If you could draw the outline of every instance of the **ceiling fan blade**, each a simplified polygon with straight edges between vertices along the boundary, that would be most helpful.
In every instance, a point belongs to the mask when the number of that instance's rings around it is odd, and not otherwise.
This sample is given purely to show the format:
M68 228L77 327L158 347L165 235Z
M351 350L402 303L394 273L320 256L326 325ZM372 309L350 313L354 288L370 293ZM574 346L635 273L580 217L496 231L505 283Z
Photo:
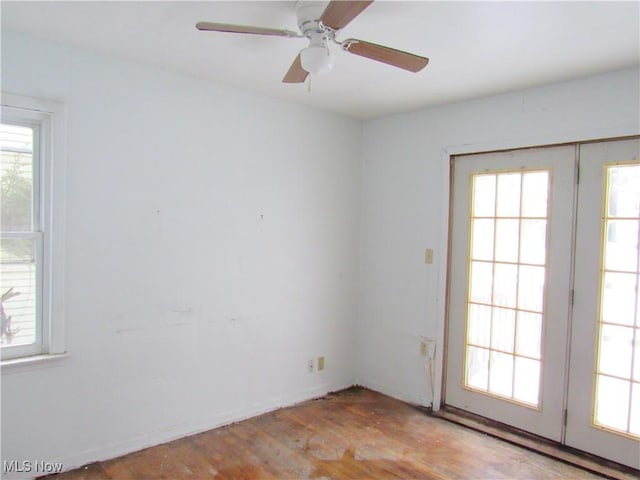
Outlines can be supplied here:
M297 33L289 30L258 27L218 23L208 22L199 22L195 25L197 29L203 31L211 31L235 33L266 35L272 36L295 37L301 36Z
M322 14L320 21L326 26L334 30L338 30L343 28L348 24L371 4L373 0L356 1L338 0L332 0L325 9Z
M348 39L343 42L343 49L351 53L387 64L413 72L418 72L424 68L429 62L428 58L391 48L364 41L353 39Z
M282 81L284 83L303 83L306 79L309 73L302 68L300 54L298 54Z

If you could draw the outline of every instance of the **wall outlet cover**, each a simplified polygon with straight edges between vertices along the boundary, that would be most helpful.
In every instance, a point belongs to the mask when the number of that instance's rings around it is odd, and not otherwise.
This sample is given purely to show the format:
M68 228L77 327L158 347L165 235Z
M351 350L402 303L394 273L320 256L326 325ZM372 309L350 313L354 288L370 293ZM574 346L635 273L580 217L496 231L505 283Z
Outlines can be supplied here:
M318 371L320 371L324 370L325 366L325 358L324 356L320 356L319 358L318 356L317 367Z

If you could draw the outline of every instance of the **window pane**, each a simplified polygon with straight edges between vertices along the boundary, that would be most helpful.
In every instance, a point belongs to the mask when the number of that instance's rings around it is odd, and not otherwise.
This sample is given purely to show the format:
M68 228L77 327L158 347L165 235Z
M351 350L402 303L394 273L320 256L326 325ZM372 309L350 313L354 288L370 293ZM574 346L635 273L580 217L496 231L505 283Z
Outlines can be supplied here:
M471 269L471 275L470 298L471 301L490 304L491 303L492 283L492 264L484 262L472 262Z
M624 220L606 220L605 245L605 262L604 269L611 270L635 272L637 268L638 244L638 220L635 219L631 220L628 219Z
M480 305L471 304L470 307L468 323L468 343L476 345L490 347L491 314L491 307Z
M613 166L608 168L609 177L608 178L608 216L613 217L640 217L640 190L637 185L640 185L640 166L636 165L627 165L625 166Z
M540 361L519 357L515 357L514 398L536 406L539 400Z
M638 260L639 250L638 233L640 205L640 164L631 165L607 166L606 185L607 215L603 218L602 255L602 278L600 288L601 305L599 322L598 357L596 382L597 395L595 409L595 422L599 425L636 435L640 432L638 404L640 394L634 381L640 377L638 356L640 352L638 329L633 326L638 308Z
M26 232L32 230L33 198L33 130L26 127L2 124L0 128L0 224L3 232Z
M547 211L548 183L549 173L546 171L528 172L523 175L522 217L547 217Z
M36 269L34 255L34 241L30 239L3 239L0 243L0 292L2 308L0 312L1 316L1 345L16 345L31 344L36 341Z
M521 266L520 269L518 282L518 303L520 308L537 312L542 312L543 304L543 298L545 278L545 267Z
M517 317L516 352L520 355L541 359L541 344L542 322L542 315L540 314L519 311Z
M472 215L476 217L493 217L495 212L495 197L496 179L495 175L475 175L473 182L473 211Z
M634 359L633 374L633 380L640 383L640 329L635 329ZM637 397L637 399L640 404L640 396ZM638 413L640 416L640 411Z
M634 317L636 290L636 283L638 276L633 274L604 272L604 276L602 296L602 316L601 321L611 323L626 325L633 325Z
M596 402L595 423L623 431L627 431L627 421L629 402L629 391L630 383L626 381L621 380L602 375L598 375L597 397Z
M493 261L493 250L494 244L493 240L494 236L494 220L490 219L474 219L473 222L472 245L472 259Z
M609 325L601 325L600 338L599 367L598 372L620 377L627 378L631 377L631 367L633 332L634 328Z
M629 429L630 433L640 436L640 383L632 383L632 397L630 423L630 427Z
M498 219L496 222L495 256L496 261L514 262L514 263L518 261L519 236L519 221L515 219Z
M514 348L515 318L515 310L500 308L493 308L493 315L491 333L491 346L492 348L506 352L513 352Z
M493 304L501 306L516 307L517 265L504 264L495 264L495 270Z
M508 174L500 174L498 177L497 200L497 212L496 216L501 217L518 217L520 212L520 191L521 173L510 173Z
M490 368L489 391L493 393L510 397L512 396L513 371L514 357L508 354L504 354L496 351L491 351L490 358Z
M520 262L530 264L544 265L546 262L546 232L547 220L522 220L521 233Z
M468 347L467 354L467 378L466 382L468 386L485 390L487 389L488 381L488 375L489 351L482 348L472 347Z

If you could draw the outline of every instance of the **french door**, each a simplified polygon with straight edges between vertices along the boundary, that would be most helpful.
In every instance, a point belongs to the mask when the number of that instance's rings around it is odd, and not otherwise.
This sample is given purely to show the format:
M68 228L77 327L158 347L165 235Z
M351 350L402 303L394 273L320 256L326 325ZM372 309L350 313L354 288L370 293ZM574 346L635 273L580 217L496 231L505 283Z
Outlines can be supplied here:
M556 441L638 468L640 463L640 322L638 301L640 225L640 142L631 140L543 148L456 157L453 163L451 246L449 282L446 404L482 415Z

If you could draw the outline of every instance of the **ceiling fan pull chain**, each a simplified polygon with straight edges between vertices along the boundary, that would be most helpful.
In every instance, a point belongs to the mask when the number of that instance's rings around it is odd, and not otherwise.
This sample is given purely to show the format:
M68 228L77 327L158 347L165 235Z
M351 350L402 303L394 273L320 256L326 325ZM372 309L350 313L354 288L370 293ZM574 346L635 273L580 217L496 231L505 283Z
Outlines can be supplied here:
M313 75L309 75L308 78L308 93L312 93L311 78L312 80Z

